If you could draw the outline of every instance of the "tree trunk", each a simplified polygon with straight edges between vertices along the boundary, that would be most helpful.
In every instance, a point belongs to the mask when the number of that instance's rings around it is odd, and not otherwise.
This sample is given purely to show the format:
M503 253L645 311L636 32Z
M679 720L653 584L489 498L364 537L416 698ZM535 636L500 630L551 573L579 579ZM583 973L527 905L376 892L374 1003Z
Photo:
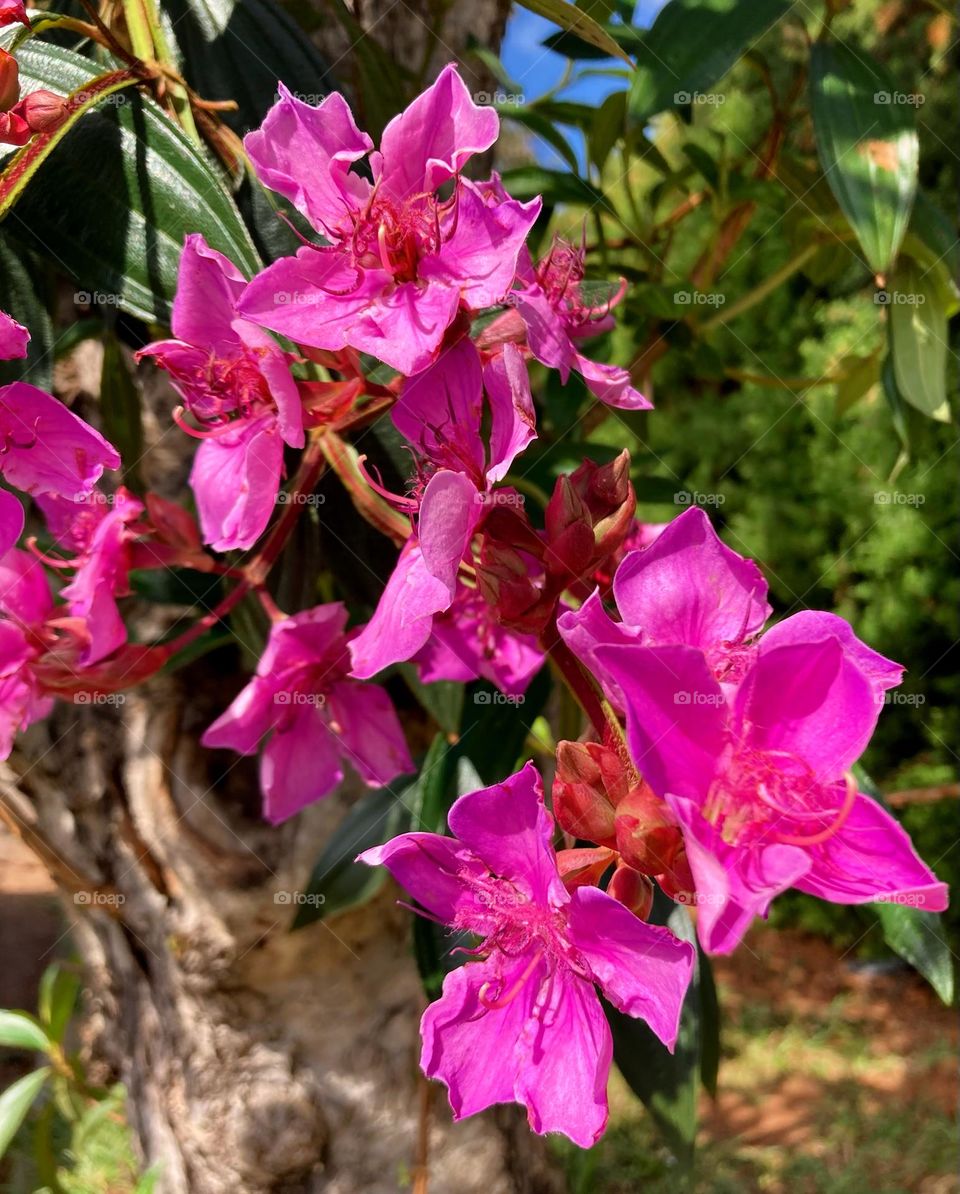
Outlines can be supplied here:
M116 706L61 706L50 721L31 730L0 778L0 799L28 843L45 854L73 914L76 942L86 964L95 1050L126 1084L132 1123L146 1163L162 1161L162 1194L262 1194L285 1191L385 1194L404 1188L426 1163L431 1194L559 1189L540 1141L530 1134L515 1108L452 1125L442 1088L432 1088L419 1076L417 1024L424 1000L407 941L409 917L394 906L395 890L356 912L289 934L293 906L283 894L300 889L320 848L350 801L344 793L322 802L280 830L266 827L258 819L259 797L253 760L231 760L218 778L212 771L223 759L197 746L197 734L224 705L223 680L211 684L209 666L157 679Z

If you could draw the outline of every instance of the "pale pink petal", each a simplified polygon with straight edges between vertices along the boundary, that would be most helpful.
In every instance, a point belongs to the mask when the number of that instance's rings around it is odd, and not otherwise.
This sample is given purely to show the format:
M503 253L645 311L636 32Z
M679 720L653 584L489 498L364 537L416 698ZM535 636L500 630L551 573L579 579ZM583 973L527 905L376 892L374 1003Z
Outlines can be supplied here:
M476 487L463 473L441 470L433 474L424 491L418 521L418 534L424 563L428 571L446 586L451 602L455 594L458 571L472 533L483 511L483 506Z
M14 619L27 625L35 625L46 620L53 609L53 601L48 578L41 562L31 553L13 548L0 558L0 610Z
M491 405L490 464L485 475L490 484L502 481L509 471L515 458L536 438L536 418L527 369L519 349L512 343L506 343L501 353L492 358L484 368L483 381Z
M633 386L629 372L620 366L598 363L579 353L574 353L574 367L584 379L590 392L597 398L608 405L622 409L635 410L652 410L653 404Z

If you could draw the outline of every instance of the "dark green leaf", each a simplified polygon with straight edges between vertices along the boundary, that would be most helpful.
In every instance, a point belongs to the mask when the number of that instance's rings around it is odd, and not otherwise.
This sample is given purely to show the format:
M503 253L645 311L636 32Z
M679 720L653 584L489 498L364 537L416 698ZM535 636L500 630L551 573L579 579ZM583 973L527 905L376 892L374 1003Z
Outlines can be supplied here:
M519 0L522 6L556 24L603 51L605 55L621 59L629 63L629 60L609 33L583 9L562 0Z
M460 726L464 696L464 688L462 684L450 681L444 681L427 684L421 681L416 667L410 664L400 664L399 669L405 681L421 705L447 734L456 734Z
M525 201L540 195L550 204L564 203L585 205L591 207L601 204L609 206L603 194L588 182L567 172L555 171L531 165L514 168L505 172L503 182L510 195L519 200Z
M524 752L524 745L529 729L545 704L551 685L549 669L543 668L532 680L523 698L507 698L484 682L469 686L467 691L461 735L458 745L458 753L472 762L483 783L489 785L499 782L514 772Z
M942 918L938 915L905 905L891 902L878 902L871 905L879 918L887 944L900 956L910 963L930 984L944 1003L952 1004L954 995L954 971L951 951L945 939Z
M597 111L595 121L588 133L587 141L591 160L598 170L602 171L611 151L624 134L626 105L626 92L620 91L608 95Z
M139 494L143 488L139 472L139 466L144 447L140 396L116 335L109 331L105 337L100 389L100 407L102 414L104 434L121 455L123 483Z
M576 155L566 140L549 118L534 108L515 104L499 104L495 106L500 114L522 125L556 151L575 174L579 170Z
M354 861L359 853L382 843L407 829L410 819L408 804L411 784L395 792L386 787L366 792L350 810L326 845L312 872L292 925L292 929L299 929L317 920L329 918L366 902L381 888L387 877L386 868L369 866Z
M594 60L606 60L610 58L609 52L594 45L572 33L564 31L560 31L545 38L541 44L547 49L563 55L569 59L589 61Z
M637 66L628 102L628 116L632 123L643 126L655 114L671 106L687 104L700 92L722 78L738 59L790 6L789 0L670 0L659 13L651 29L644 34L637 55Z
M668 1146L686 1170L692 1165L695 1146L697 1114L697 1096L701 1066L700 1032L701 1000L699 974L695 973L685 999L675 1051L672 1055L643 1021L629 1017L609 1006L605 1007L613 1037L615 1061L629 1086L649 1110ZM650 922L667 925L682 940L694 941L693 927L686 909L673 903L657 888Z
M120 93L125 101L89 111L56 148L5 222L6 231L70 274L79 285L95 294L97 303L118 305L144 320L165 323L168 319L184 235L197 231L250 275L260 263L233 201L200 152L152 101L131 93ZM79 55L49 44L30 42L17 51L23 83L65 94L97 76L98 71Z
M897 88L884 68L863 51L840 42L816 42L811 50L810 101L818 153L827 180L857 237L872 273L885 273L895 260L908 225L917 183L918 143L913 105L895 102Z
M0 1095L0 1158L4 1155L51 1072L50 1067L43 1067L22 1077Z
M716 1098L721 1051L721 1024L719 1000L711 960L698 945L698 968L700 1003L700 1076L702 1084L712 1098Z
M26 359L0 362L0 385L22 379L45 390L51 387L54 358L54 330L49 314L45 271L38 260L6 237L0 240L0 310L7 312L29 329L31 336Z

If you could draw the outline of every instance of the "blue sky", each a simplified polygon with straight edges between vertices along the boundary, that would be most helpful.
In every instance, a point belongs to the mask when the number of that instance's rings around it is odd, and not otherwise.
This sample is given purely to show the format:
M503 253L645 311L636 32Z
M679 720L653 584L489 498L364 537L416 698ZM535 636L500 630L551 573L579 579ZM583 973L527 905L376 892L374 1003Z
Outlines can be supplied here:
M520 86L528 102L539 99L562 79L567 60L564 56L545 49L541 44L545 38L559 30L557 26L526 9L516 6L509 20L501 52L501 57L509 77ZM627 87L624 79L590 77L573 82L559 94L564 99L599 105L611 91ZM638 0L634 13L634 25L639 28L648 28L666 0ZM562 161L551 148L534 139L534 150L541 163L556 168L565 168ZM609 59L584 61L579 68L588 70L624 65ZM573 133L569 137L583 163L582 139L570 130L564 130Z

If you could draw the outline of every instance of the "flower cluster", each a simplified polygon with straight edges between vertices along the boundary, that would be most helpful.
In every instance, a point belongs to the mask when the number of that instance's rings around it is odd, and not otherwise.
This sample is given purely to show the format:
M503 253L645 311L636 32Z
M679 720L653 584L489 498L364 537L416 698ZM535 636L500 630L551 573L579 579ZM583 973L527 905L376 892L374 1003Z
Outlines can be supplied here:
M766 586L758 567L722 544L705 513L693 507L666 526L639 524L628 453L558 476L539 517L528 512L522 457L538 440L538 416L528 366L578 374L596 400L631 411L650 408L625 369L586 356L585 341L610 329L625 284L609 286L602 301L585 277L583 248L557 237L539 262L526 247L541 204L512 199L498 176L474 182L463 168L497 140L497 113L476 104L451 66L371 143L338 93L314 107L285 91L244 147L261 182L293 204L316 235L250 279L197 234L185 240L169 337L136 354L165 371L181 400L172 420L198 443L189 477L199 520L155 493L133 492L103 476L122 464L113 446L52 396L23 381L0 387L0 476L33 503L50 543L17 548L26 517L20 496L0 489L0 754L9 754L16 733L48 712L53 700L140 683L250 596L259 599L271 625L255 674L203 736L205 746L259 756L265 817L277 824L334 790L348 765L373 788L416 769L383 672L403 662L424 682L487 680L515 699L550 658L592 722L579 741L559 743L548 812L541 777L531 763L499 784L463 796L449 811L450 836L413 831L361 854L363 864L386 866L430 918L475 941L422 1018L423 1072L445 1082L457 1118L508 1100L524 1104L535 1132L559 1131L587 1147L605 1130L612 1035L598 993L673 1049L696 951L650 918L656 891L693 909L702 948L727 953L787 887L845 904L903 895L931 911L943 909L947 895L890 814L859 790L853 770L903 669L869 648L834 614L802 612L770 626ZM397 558L365 622L353 623L342 599L286 613L268 579L298 519L309 509L324 469L336 475L361 515L393 539ZM129 642L123 611L136 571L179 567L207 573L227 593L183 634L153 645ZM366 428L387 416L408 451L407 483L394 493L359 448ZM0 56L0 135L19 136L18 81ZM0 358L24 358L30 334L12 317L0 314Z

